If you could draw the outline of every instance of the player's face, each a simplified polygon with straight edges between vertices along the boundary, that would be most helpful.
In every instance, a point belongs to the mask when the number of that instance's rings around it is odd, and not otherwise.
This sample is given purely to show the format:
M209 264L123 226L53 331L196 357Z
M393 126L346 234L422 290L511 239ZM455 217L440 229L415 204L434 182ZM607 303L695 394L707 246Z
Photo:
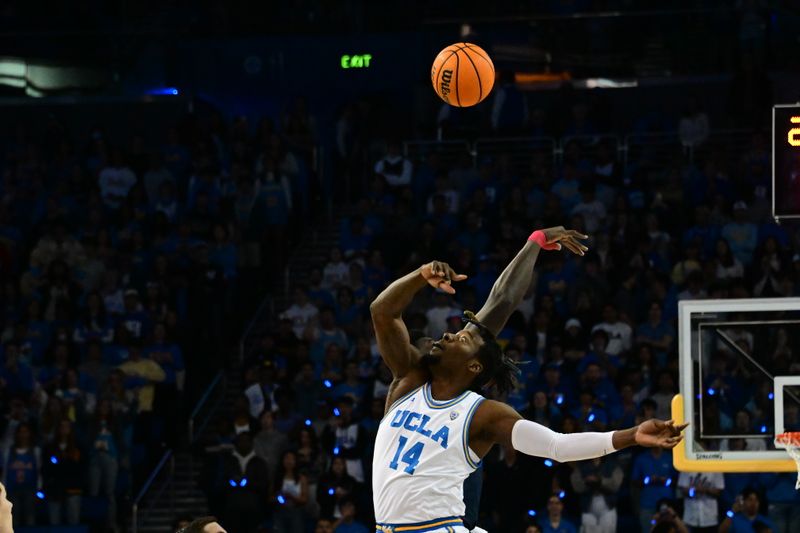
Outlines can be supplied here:
M438 340L431 343L429 351L425 358L426 362L435 364L444 363L466 362L474 358L483 343L483 341L479 335L463 328L455 333L446 333Z

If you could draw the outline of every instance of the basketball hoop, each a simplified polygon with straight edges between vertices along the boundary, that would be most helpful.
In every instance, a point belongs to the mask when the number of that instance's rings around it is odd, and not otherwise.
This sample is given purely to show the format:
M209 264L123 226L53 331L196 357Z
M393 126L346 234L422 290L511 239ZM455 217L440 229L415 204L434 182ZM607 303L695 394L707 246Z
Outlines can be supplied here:
M775 439L775 443L776 447L785 448L788 453L796 462L798 466L798 480L796 484L796 489L800 490L800 432L788 432L777 435Z

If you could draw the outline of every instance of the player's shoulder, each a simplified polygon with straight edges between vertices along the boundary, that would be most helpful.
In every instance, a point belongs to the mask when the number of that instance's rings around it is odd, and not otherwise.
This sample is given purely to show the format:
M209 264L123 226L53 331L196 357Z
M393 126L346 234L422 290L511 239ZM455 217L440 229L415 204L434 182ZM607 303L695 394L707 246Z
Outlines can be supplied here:
M522 418L522 416L512 407L506 403L491 399L484 399L477 408L474 417L474 423L477 423L479 428L483 424L491 424L496 422L501 419L508 418Z

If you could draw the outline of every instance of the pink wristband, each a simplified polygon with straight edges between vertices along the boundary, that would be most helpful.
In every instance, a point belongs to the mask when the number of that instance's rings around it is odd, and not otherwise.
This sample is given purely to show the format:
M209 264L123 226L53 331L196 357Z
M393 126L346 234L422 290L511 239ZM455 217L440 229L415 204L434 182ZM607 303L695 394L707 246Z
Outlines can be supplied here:
M560 244L556 243L547 243L546 236L544 232L540 230L536 230L528 237L528 241L534 242L538 245L545 250L560 250L561 248Z

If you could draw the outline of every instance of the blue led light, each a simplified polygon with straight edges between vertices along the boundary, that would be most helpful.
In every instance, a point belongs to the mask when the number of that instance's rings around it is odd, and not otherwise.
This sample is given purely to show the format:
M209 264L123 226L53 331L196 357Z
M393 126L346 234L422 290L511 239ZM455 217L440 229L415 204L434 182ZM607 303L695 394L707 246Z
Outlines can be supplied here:
M596 414L592 413L588 416L587 421L590 423L594 421L595 419L595 415Z
M334 416L339 417L340 415L341 414L339 409L338 408L334 408L333 410Z
M558 394L556 398L556 404L559 405L563 404L564 399L563 396L564 395Z
M732 510L728 510L726 513L726 516L730 518L733 518L734 514Z
M45 495L44 492L40 491L37 491L36 493L36 497L41 500L45 499Z
M146 94L153 95L167 95L174 96L179 95L179 90L174 87L163 87L157 88L151 90Z
M774 400L774 393L770 392L768 396L769 401L770 400Z
M330 380L326 379L323 383L326 388L332 388L332 383Z
M50 458L50 462L55 465L56 464L59 462L57 457L55 456L51 456Z
M716 392L715 389L711 388L710 387L707 391L708 395L710 396L714 396Z
M329 488L328 493L331 497L332 496L335 494L335 490L333 488Z
M537 513L536 512L535 510L529 510L528 513L529 516L534 517L535 517Z
M672 482L672 479L670 478L668 478L665 483L666 488L667 487L671 486Z
M277 502L278 500L279 504L285 504L285 498L281 495L279 494L277 497Z
M646 476L643 481L644 483L644 485L649 485L649 484L651 480L650 476Z
M561 490L563 491L560 491L558 497L560 498L558 499L563 499L565 496L565 491Z
M340 450L338 446L336 446L335 448L334 446L333 453L335 455L339 455Z
M767 427L766 425L762 425L760 429L761 433L767 433Z
M242 479L239 484L240 487L244 487L246 486L248 482L247 478L242 478Z
M544 462L545 466L550 467L554 466L553 465L553 461L549 459L545 459Z
M695 488L693 487L691 487L688 492L688 494L690 498L694 498L696 493Z
M305 421L305 425L307 426L311 426L312 425L312 421L310 419L306 419Z
M234 488L238 486L238 485L235 480L231 480L233 479L229 480L229 485Z

